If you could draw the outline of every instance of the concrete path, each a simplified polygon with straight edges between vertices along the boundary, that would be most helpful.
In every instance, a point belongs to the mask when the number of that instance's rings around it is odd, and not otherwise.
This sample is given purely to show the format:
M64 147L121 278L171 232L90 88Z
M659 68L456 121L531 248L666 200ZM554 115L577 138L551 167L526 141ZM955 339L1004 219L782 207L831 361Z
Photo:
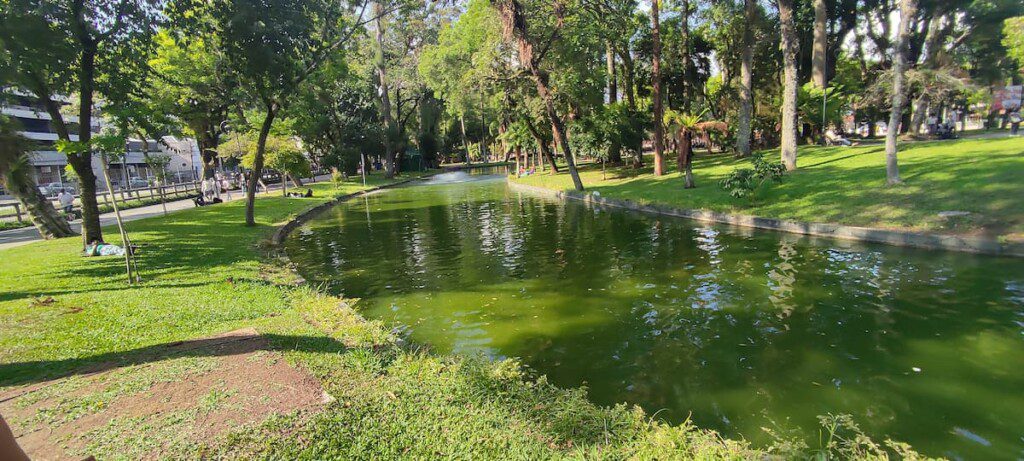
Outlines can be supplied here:
M43 239L35 227L27 227L0 232L0 250L15 247ZM163 207L159 204L121 211L123 221L131 221L163 215ZM192 199L183 199L166 203L168 213L195 207ZM113 212L101 214L100 220L101 226L116 225L116 219ZM244 193L240 190L232 190L228 199L227 194L222 194L221 198L226 201L232 201L244 198ZM81 233L81 220L72 222L72 228L77 232ZM280 184L271 184L269 188L267 194L280 189ZM323 180L323 177L317 177L316 180Z

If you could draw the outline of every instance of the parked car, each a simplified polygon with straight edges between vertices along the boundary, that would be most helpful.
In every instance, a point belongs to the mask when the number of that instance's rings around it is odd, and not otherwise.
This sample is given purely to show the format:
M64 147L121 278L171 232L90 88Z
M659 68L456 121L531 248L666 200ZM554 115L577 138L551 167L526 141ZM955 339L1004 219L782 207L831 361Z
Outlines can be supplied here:
M145 179L139 178L131 178L128 182L128 189L139 189L146 188L150 187L149 181Z
M47 189L55 196L63 189L69 192L74 195L77 195L77 192L73 185L69 184L62 184L58 182L53 182L46 185Z

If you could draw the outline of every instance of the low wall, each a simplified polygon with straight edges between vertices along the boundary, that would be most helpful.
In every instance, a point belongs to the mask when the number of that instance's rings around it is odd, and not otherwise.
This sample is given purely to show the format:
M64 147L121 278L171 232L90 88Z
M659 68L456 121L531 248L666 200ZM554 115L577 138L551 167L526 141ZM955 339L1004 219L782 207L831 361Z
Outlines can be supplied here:
M353 198L384 189L390 188L429 178L432 174L374 187L353 193L339 196L334 199L306 210L301 213L276 230L270 239L273 246L281 246L289 234L295 229L309 221L328 209L339 203Z
M1024 242L1005 243L992 238L947 235L850 226L826 223L812 223L742 215L736 215L705 210L683 209L654 204L645 205L626 200L602 197L593 193L555 190L522 184L509 179L509 188L534 194L566 200L574 200L593 205L619 208L642 212L745 227L778 231L796 234L928 249L936 249L994 255L1024 257Z
M440 168L446 171L455 171L480 168L497 167L515 165L511 162L495 162L491 163L483 163L461 164L453 164L441 165Z

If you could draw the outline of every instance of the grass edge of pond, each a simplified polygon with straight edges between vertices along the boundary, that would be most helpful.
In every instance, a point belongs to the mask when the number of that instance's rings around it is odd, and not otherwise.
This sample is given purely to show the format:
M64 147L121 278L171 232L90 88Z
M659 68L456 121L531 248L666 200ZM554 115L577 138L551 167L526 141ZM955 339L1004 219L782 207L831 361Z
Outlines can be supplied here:
M380 458L448 456L538 458L743 459L772 457L793 458L827 453L844 458L879 458L893 453L909 459L919 456L902 445L872 444L850 425L832 425L838 436L824 446L811 448L798 442L784 441L762 450L686 423L672 427L631 406L600 407L587 401L585 388L561 389L534 375L515 360L490 361L483 358L435 354L415 346L404 345L383 323L363 319L348 301L332 297L307 286L296 286L285 261L269 257L261 245L279 224L325 199L266 198L257 201L258 228L236 228L242 212L241 202L175 213L132 223L129 228L149 252L147 284L134 289L134 302L120 305L125 298L119 263L112 259L81 259L75 253L76 239L45 242L0 251L0 288L12 290L0 300L0 355L4 360L0 382L31 382L55 376L67 376L99 360L121 360L146 347L196 338L246 325L256 327L288 361L311 372L337 401L316 415L281 415L254 427L240 428L213 446L165 445L166 456L243 458L372 456ZM111 437L95 451L115 456L136 437ZM158 439L174 435L152 430L143 436ZM208 260L181 256L205 253ZM54 302L39 302L49 291ZM327 194L331 184L314 188Z

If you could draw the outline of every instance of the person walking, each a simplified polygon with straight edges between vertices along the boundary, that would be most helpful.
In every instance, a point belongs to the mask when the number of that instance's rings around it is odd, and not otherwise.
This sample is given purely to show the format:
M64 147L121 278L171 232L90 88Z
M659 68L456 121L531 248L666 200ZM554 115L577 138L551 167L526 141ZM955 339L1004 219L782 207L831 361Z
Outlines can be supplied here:
M71 214L73 210L74 195L65 189L62 188L58 194L57 199L61 207L65 214Z

